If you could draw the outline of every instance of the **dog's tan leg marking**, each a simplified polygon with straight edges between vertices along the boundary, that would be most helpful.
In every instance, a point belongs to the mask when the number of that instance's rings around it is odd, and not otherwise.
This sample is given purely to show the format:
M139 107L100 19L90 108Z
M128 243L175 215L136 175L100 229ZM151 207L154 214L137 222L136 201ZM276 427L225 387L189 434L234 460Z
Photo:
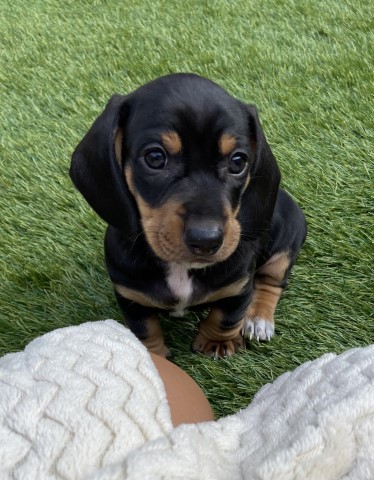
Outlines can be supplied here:
M224 317L222 310L213 307L212 309L206 318L200 322L199 332L193 343L193 350L204 354L213 358L224 357L231 357L240 349L246 347L242 336L243 322L240 322L231 329L222 329L221 324Z
M156 315L151 315L146 321L147 338L142 340L142 342L150 352L160 355L166 358L170 356L170 350L166 347L159 319Z
M287 251L274 255L261 267L257 270L254 279L254 289L251 303L248 308L244 325L244 334L251 339L255 336L259 340L270 340L274 333L274 313L283 290L280 286L283 282L287 271L290 265L290 259Z

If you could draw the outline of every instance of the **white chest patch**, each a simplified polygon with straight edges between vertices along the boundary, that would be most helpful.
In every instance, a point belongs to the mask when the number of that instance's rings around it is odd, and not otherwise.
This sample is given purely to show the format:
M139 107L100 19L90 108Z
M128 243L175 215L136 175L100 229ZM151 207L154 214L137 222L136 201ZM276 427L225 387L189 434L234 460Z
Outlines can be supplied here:
M172 313L171 311L171 315L181 317L185 315L185 310L188 305L193 292L193 287L192 280L188 274L188 270L185 266L178 264L174 263L170 263L168 273L166 279L168 285L172 293L179 301L177 305L176 304Z

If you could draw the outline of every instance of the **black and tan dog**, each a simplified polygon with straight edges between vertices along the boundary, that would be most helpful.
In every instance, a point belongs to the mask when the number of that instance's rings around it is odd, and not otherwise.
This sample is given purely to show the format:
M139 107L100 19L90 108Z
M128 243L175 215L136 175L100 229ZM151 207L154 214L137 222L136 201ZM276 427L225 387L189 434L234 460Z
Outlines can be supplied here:
M70 173L74 183L97 213L109 224L105 240L106 263L119 305L129 327L151 351L168 356L157 314L167 311L172 315L183 315L187 309L210 308L209 314L200 323L199 332L193 343L193 349L213 357L232 355L244 345L243 336L260 340L270 339L274 333L274 311L306 234L306 224L303 213L287 193L279 189L280 175L277 164L264 136L255 107L238 101L213 82L193 74L174 74L157 79L126 96L114 95L74 152Z

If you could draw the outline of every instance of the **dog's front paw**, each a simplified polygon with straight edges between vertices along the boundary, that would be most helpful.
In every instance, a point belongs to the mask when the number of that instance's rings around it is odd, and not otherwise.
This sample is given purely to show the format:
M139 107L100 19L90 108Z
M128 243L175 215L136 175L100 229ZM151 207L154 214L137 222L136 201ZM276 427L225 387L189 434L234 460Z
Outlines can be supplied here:
M203 334L199 333L196 337L193 343L192 347L195 352L199 352L214 359L231 357L241 349L245 349L245 344L244 339L242 335L238 335L234 338L229 340L224 340L220 341L216 340L212 340L208 338Z
M250 340L254 337L258 340L269 341L273 337L275 328L274 327L274 321L265 319L259 317L253 318L255 319L247 318L245 319L243 331L244 336Z

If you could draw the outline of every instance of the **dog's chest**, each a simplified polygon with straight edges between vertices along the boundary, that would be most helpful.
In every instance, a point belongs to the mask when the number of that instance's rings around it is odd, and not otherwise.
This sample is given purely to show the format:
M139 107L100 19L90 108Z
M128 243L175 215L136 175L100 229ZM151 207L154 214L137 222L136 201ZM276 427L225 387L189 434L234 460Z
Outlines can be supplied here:
M229 297L240 295L250 280L249 276L243 272L235 281L227 282L224 278L210 277L209 279L203 276L192 273L189 269L182 265L174 263L170 263L167 268L166 277L166 283L172 299L166 308L171 316L182 317L186 314L188 307L207 304Z
M166 281L171 293L175 298L177 303L174 306L171 315L179 317L184 316L186 308L190 305L194 289L192 277L190 276L187 268L182 265L174 263L170 263L168 267L168 273L167 271Z

